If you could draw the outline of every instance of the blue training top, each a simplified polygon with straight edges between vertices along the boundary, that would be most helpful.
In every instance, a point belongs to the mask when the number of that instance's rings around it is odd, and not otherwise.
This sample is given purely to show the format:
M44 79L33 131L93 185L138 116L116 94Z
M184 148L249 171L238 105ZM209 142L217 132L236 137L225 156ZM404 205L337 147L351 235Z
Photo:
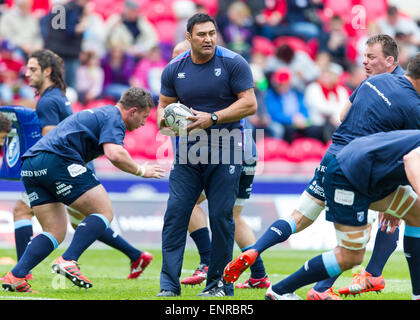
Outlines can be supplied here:
M332 136L332 143L328 151L335 154L344 146L354 139L363 136L380 132L385 132L394 130L415 129L420 129L420 96L411 83L405 76L398 76L387 73L370 77L361 85L349 111L343 121Z
M67 98L61 91L59 88L50 87L46 89L39 99L36 106L36 112L38 116L40 123L42 129L46 126L52 125L56 126L63 120L74 113L73 112L71 105Z
M117 107L112 105L108 105L100 108L84 110L70 116L61 122L48 134L41 139L24 154L22 158L35 156L41 152L49 152L54 153L62 157L84 165L88 162L104 154L102 143L113 143L123 145L123 141L126 133L126 127L122 119L121 114Z
M401 66L397 65L397 66L391 74L394 75L401 75L401 76L405 74L405 71ZM369 79L368 77L367 79L363 80L360 84L352 93L349 98L350 102L353 102L358 90L363 84L365 81Z
M177 97L181 103L196 110L210 113L224 109L233 103L238 100L237 94L250 88L254 87L253 77L248 63L243 57L236 53L220 46L216 46L215 54L210 61L203 64L196 64L192 62L189 50L172 59L168 65L164 68L161 78L161 94L168 97ZM230 129L241 128L240 121L230 123L220 124L209 127L212 129L218 129L225 128Z
M355 139L341 150L336 157L344 174L354 188L360 192L377 200L392 192L397 186L409 184L405 172L402 157L412 150L420 146L420 130L395 130L397 131L383 132Z

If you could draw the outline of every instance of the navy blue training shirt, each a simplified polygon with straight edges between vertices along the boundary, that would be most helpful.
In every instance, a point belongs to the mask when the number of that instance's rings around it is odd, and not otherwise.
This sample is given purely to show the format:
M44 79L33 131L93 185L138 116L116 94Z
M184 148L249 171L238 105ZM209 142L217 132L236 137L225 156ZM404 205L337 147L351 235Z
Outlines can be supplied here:
M36 112L38 116L40 123L41 128L51 125L57 125L63 120L74 113L70 103L67 98L62 92L59 88L50 87L46 89L39 99L36 106Z
M381 132L385 132L395 130L420 129L420 96L411 83L405 76L398 76L387 73L370 77L361 85L349 111L343 121L332 136L332 143L329 149L331 153L336 154L342 147L346 145L355 138Z
M401 76L405 74L405 71L401 66L397 65L397 66L393 71L391 74L396 75L401 75ZM353 102L355 95L356 97L357 92L360 87L368 78L366 80L362 81L360 85L353 91L349 98L350 102Z
M405 185L409 184L405 172L402 157L412 150L420 146L420 130L398 130L389 132L383 132L355 139L341 150L336 157L344 174L354 188L365 195L374 197L378 195L380 199L384 193L388 194L394 190L398 185Z
M83 165L92 160L104 154L102 143L113 143L123 145L123 141L126 133L126 127L122 119L120 111L114 105L109 105L100 108L84 110L68 117L60 123L48 134L41 139L24 154L22 158L34 156L41 152L50 152Z
M191 61L191 49L172 59L164 69L161 78L161 94L168 97L177 97L181 103L196 110L210 113L224 109L233 103L238 100L237 94L250 88L254 87L253 77L248 63L242 56L232 51L222 47L216 46L215 54L210 61L203 64L196 64ZM218 129L225 128L230 129L241 128L240 121L230 123L213 125L210 129Z

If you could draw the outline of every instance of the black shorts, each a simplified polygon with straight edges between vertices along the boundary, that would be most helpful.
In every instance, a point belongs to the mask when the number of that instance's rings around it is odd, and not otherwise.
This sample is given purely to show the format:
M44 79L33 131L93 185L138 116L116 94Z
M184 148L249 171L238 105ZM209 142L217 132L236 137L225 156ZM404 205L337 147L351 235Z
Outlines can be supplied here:
M43 152L33 157L25 158L22 166L21 175L24 185L30 201L31 207L48 203L59 202L69 205L87 191L100 184L94 173L91 169L83 165L61 157L55 154L47 152Z

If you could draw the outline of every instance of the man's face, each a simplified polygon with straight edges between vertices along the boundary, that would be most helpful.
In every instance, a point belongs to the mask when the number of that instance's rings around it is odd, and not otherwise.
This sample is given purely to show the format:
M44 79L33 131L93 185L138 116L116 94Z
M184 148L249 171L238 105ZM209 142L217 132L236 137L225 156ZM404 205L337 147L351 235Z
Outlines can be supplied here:
M4 145L5 141L8 135L8 132L0 131L0 150Z
M27 69L25 75L28 80L29 85L39 91L41 88L44 82L45 78L45 71L47 70L42 71L40 66L36 58L30 58L27 63Z
M383 53L382 46L380 43L374 43L376 44L366 46L363 62L365 68L366 76L369 77L375 75L384 73L391 72L390 68L393 66L393 59L391 56L385 57Z
M140 112L137 108L133 108L134 110L130 112L130 114L129 119L128 119L126 124L128 132L129 131L133 131L145 125L148 115L149 117L150 111L150 107L146 107L146 108L141 111Z
M187 33L187 38L190 42L192 51L200 56L212 56L215 51L217 38L217 34L215 26L211 21L203 23L195 24L192 30L192 34Z

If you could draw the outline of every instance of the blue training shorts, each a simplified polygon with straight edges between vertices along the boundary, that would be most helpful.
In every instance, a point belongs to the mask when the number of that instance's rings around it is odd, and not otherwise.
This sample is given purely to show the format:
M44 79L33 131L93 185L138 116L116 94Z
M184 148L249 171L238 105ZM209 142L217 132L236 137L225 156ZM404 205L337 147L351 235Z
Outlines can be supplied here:
M307 192L318 200L325 201L324 184L324 175L326 171L331 160L332 159L336 157L332 154L333 153L327 152L323 157L321 161L319 166L315 169L315 173L314 176L310 182L307 186L305 190Z
M367 225L368 212L370 204L376 200L356 191L344 175L334 155L333 158L329 160L328 168L324 174L325 209L326 215L326 220L344 225L355 226Z
M61 202L67 205L71 204L83 194L87 191L100 184L94 173L90 168L59 156L55 154L47 152L43 152L33 157L29 157L24 159L21 172L21 176L32 207L48 203Z

